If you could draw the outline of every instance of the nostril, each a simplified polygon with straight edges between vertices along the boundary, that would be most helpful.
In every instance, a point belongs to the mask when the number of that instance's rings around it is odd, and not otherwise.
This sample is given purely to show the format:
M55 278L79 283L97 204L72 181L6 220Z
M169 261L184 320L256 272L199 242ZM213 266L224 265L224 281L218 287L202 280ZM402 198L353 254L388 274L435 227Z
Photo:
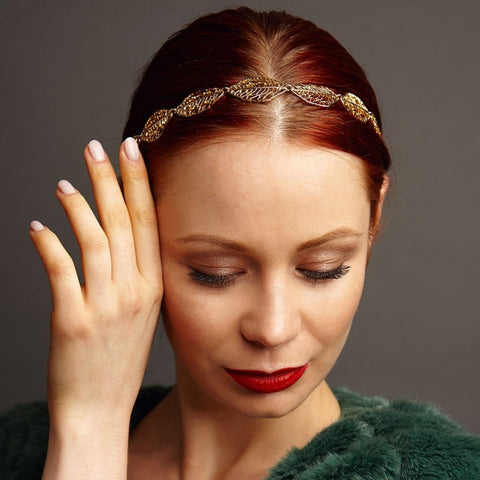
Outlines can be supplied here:
M246 341L247 342L252 346L255 348L260 349L266 349L264 348L272 349L276 348L282 344L283 343L274 343L265 339L260 339L262 340L256 339L250 339L244 336L243 336Z
M272 324L267 322L255 321L252 319L251 323L243 324L241 333L244 339L251 344L257 347L266 348L276 348L289 342L298 335L298 330L293 324L293 322L289 322Z
M276 348L289 342L297 336L300 332L301 320L300 310L288 293L286 282L272 281L268 279L256 292L256 301L251 303L252 307L244 315L241 320L240 329L242 335L246 341L253 345L264 348Z

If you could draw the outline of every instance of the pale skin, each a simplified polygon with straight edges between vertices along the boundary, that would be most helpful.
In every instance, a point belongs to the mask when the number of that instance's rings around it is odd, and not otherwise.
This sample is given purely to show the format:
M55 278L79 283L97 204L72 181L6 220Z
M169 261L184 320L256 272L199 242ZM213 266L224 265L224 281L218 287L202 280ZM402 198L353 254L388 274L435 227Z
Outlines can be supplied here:
M43 479L84 479L261 480L292 446L300 447L340 417L340 406L325 380L344 346L361 294L369 250L389 181L385 180L375 218L370 218L370 207L360 159L348 154L245 135L202 144L192 151L181 152L161 170L156 202L151 198L145 167L133 141L122 144L119 158L125 193L124 201L107 157L95 162L95 143L84 152L99 212L99 224L80 193L61 184L56 193L65 209L81 247L85 285L80 285L71 259L52 232L35 224L30 233L48 272L53 296L52 326L48 387L51 433ZM141 383L161 303L167 332L175 353L177 383L169 395L142 420L132 433L128 431L129 416ZM225 372L225 368L271 371L308 364L303 377L288 389L273 393L256 393L239 386Z

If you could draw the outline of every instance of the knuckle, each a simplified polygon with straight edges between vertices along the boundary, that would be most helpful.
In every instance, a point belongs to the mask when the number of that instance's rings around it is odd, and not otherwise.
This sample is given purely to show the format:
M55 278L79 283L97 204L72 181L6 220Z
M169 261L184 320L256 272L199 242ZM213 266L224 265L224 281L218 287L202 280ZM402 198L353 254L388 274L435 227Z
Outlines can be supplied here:
M73 263L71 259L67 258L63 255L59 254L54 254L49 260L47 266L47 272L50 277L58 277L63 276L67 274L71 271L73 265L71 264Z
M68 336L76 338L83 339L85 340L91 338L94 334L94 330L91 325L87 322L77 321L72 322L68 331Z
M128 216L125 211L117 209L108 211L105 215L105 222L109 225L122 229L130 228L130 220Z
M147 291L145 294L145 298L143 301L144 305L148 305L151 307L155 307L162 303L163 295L163 287L161 282L155 283L157 282L149 282Z
M94 172L95 177L101 180L105 179L109 179L114 177L116 178L112 169L109 163L107 162L104 162L97 164L95 170L95 174Z
M158 301L162 299L163 295L163 284L162 279L160 274L159 276L150 281L150 291L152 292L152 296L154 301Z
M133 214L134 219L139 225L149 227L156 227L157 223L157 218L156 213L153 208L142 207L144 208L138 208L134 209Z
M91 338L94 334L94 330L92 324L80 316L71 314L74 312L65 312L64 309L56 309L55 306L52 312L52 334L68 339L81 339L85 340Z
M158 287L158 288L154 290L152 296L152 300L153 304L157 305L160 303L161 303L163 297L162 292L161 286Z
M138 168L138 164L136 162L135 164L131 163L130 166L131 167L128 171L128 180L138 183L139 182L141 183L147 180L147 176L145 170L142 168Z
M122 290L122 294L120 298L121 308L122 311L127 311L134 315L139 313L142 309L144 305L144 301L142 293L139 287L135 284L125 284Z
M91 253L98 254L103 253L107 247L107 243L105 239L98 235L90 234L85 237L82 243L83 247Z

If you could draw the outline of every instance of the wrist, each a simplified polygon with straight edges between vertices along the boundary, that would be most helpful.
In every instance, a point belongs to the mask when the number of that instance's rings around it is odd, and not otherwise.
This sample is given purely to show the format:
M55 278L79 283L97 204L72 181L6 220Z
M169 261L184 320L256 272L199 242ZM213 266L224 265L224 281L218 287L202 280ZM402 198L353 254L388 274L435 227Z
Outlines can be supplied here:
M98 410L89 411L83 410L74 410L58 412L58 410L54 412L49 411L50 419L50 434L55 436L59 439L67 439L80 438L91 435L96 435L97 432L102 432L103 436L128 435L131 412L117 412L115 411L105 412Z
M66 478L73 480L88 478L90 480L122 479L126 478L128 453L129 425L128 421L119 422L110 418L86 418L76 417L73 422L72 417L63 422L51 422L47 457L44 471L43 480L62 480Z

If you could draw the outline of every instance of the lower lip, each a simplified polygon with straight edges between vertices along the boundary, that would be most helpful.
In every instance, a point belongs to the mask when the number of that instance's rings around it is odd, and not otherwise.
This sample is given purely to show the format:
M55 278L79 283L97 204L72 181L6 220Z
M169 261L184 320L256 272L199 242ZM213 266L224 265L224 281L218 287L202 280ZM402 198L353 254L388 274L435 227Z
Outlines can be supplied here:
M284 369L268 374L268 373L257 371L246 371L225 369L237 384L246 389L254 392L263 393L272 393L284 390L296 383L303 375L307 368L308 364L306 364L300 367Z

